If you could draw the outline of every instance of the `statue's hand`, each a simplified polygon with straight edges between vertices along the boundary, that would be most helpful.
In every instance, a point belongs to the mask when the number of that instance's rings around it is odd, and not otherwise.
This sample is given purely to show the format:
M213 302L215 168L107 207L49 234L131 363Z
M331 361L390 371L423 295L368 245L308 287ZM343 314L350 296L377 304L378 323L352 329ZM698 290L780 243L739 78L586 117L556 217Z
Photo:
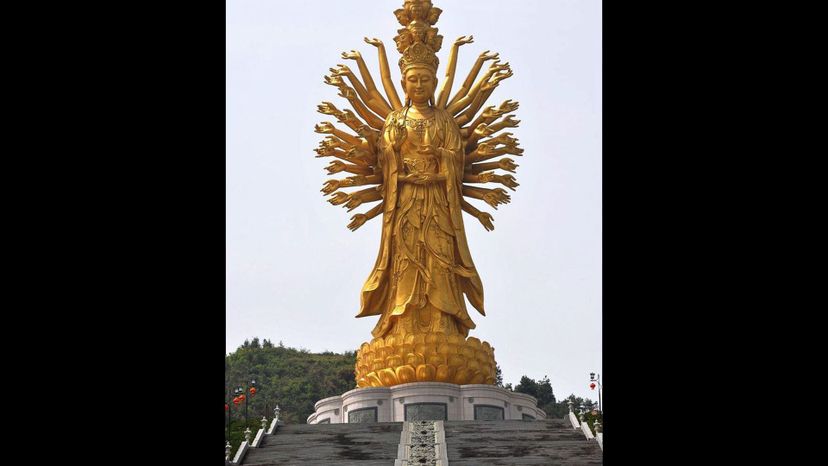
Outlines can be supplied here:
M345 206L349 212L360 206L362 203L362 199L358 198L360 197L351 196L350 198L345 205Z
M330 147L326 147L322 146L324 147L318 147L313 150L318 154L315 158L319 158L331 156L333 155L333 151Z
M346 167L345 163L338 160L334 160L325 168L328 172L328 174L333 174L344 171Z
M367 216L364 214L357 214L350 218L352 220L347 227L352 231L354 231L363 225L367 220Z
M404 122L398 122L395 124L391 124L387 125L386 134L387 139L394 149L394 150L399 151L403 142L404 142L407 137L407 131Z
M486 73L490 75L489 76L493 75L494 73L503 71L510 70L510 66L508 62L506 63L499 63L499 61L496 61L492 63Z
M498 85L500 81L501 81L510 77L513 76L513 72L510 70L506 72L498 72L498 73L494 75L490 82L494 85Z
M473 36L461 36L455 40L454 45L459 47L460 46L466 44L473 43L474 39L473 40Z
M340 77L345 76L352 75L352 72L349 67L343 64L339 64L338 63L337 68L330 68L330 70L333 76L336 76Z
M509 203L511 199L507 192L501 188L495 188L483 196L483 200L496 209L498 205L503 204Z
M514 173L516 169L519 165L515 164L513 160L508 158L505 158L498 160L498 165L501 169Z
M380 39L376 38L371 38L365 37L364 40L367 43L376 47L383 47L383 43Z
M427 184L433 181L434 179L433 175L427 174L412 174L407 176L406 180L415 184L422 185Z
M327 180L324 184L322 189L320 191L326 195L330 194L339 189L340 185L340 180Z
M480 54L479 58L485 61L488 60L497 60L499 57L499 53L488 53L491 51L487 50Z
M321 113L334 116L338 115L341 112L330 102L322 102L318 107L318 112Z
M340 191L334 193L330 199L328 199L328 202L334 205L340 205L345 203L349 201L350 195Z
M342 58L345 59L350 59L357 60L362 58L360 52L359 52L355 50L351 50L350 52L342 52Z
M513 112L519 108L519 102L514 102L510 99L505 101L499 106L498 111L502 114ZM515 123L519 123L519 119L518 121ZM510 75L511 77L511 72Z
M491 231L494 230L493 219L492 215L486 212L480 212L477 216L478 219L487 231Z
M495 118L500 115L499 114L495 108L494 106L488 106L483 109L481 115L484 119Z
M508 115L502 122L505 128L506 127L518 127L520 120L515 120L513 115ZM517 109L517 106L515 106L515 109ZM517 102L514 104L517 105ZM514 108L513 110L510 111L514 111Z
M331 85L337 87L342 86L344 83L341 78L342 77L336 76L331 76L325 75L324 78L324 82L329 85Z
M474 133L478 138L481 138L493 134L495 131L488 126L487 124L483 123L481 123L475 128Z
M330 122L323 122L316 125L315 126L315 132L323 134L331 134L333 133L335 128L334 127Z
M515 178L511 175L497 175L497 181L515 192L515 188L519 186Z
M485 143L480 143L476 149L477 153L481 156L485 156L494 154L494 148L491 144Z
M518 139L511 137L513 133L509 132L508 131L486 141L488 143L500 143L506 145L514 146L518 143Z
M518 156L522 156L524 149L516 146L508 145L503 148L505 154L510 154Z

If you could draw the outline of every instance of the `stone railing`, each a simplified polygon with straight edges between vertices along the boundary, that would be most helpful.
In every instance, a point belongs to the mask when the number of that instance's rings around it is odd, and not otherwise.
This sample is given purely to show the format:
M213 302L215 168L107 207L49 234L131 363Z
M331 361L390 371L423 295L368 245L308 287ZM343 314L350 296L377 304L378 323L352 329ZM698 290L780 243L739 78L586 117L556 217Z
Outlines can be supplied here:
M252 432L248 426L244 433L245 439L240 445L235 455L232 460L230 459L232 448L229 439L226 443L225 448L225 464L236 465L241 465L247 452L251 448L258 448L261 444L265 435L274 435L278 426L280 411L278 404L274 410L274 417L269 426L267 418L263 416L261 420L261 427L251 442Z
M596 419L591 430L586 420L586 411L581 409L578 416L573 409L573 403L569 402L569 410L568 417L574 429L580 429L588 440L596 440L603 452L603 434L601 422Z

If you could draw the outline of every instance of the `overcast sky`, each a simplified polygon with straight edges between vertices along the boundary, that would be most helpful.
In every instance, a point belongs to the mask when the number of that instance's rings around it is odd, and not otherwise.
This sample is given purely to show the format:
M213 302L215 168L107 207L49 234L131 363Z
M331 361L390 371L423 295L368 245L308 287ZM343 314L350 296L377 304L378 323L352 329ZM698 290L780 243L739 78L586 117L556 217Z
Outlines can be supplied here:
M379 216L352 233L346 227L352 214L368 210L364 206L351 213L327 203L320 191L330 158L315 158L313 150L323 137L312 130L315 123L336 120L315 111L320 101L333 101L340 109L349 107L321 77L338 62L356 69L355 62L340 58L341 51L360 50L382 92L375 48L362 40L364 36L381 38L387 47L393 82L399 83L398 54L392 40L400 26L392 12L402 6L402 0L227 0L226 142L226 350L231 353L246 339L257 337L316 352L356 350L370 335L378 317L357 318L360 290L376 259L380 239ZM495 231L486 232L476 219L464 214L469 246L484 286L487 317L468 307L477 328L469 334L491 343L506 382L517 383L523 374L538 379L548 374L557 398L573 393L596 400L598 395L588 388L589 372L601 372L602 356L602 188L601 2L597 0L433 0L444 11L436 26L444 37L439 79L453 40L462 35L474 35L474 43L460 47L454 90L459 86L477 56L486 49L496 53L514 69L514 76L502 82L486 105L512 99L521 102L516 114L521 126L511 130L525 151L523 157L512 157L520 166L516 175L521 187L511 194L512 202L495 210L479 200L470 202L494 216Z

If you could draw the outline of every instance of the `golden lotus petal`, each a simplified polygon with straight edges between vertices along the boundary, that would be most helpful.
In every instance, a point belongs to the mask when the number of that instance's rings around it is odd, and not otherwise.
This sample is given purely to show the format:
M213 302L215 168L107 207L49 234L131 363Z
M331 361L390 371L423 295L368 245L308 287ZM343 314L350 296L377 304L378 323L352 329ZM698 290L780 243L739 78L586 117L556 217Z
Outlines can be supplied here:
M478 338L474 337L469 337L466 341L467 345L475 349L478 349L482 347L481 342Z
M444 355L436 354L431 354L426 356L426 363L433 365L436 367L447 364L447 359Z
M416 367L421 364L425 362L423 355L418 353L410 353L406 355L406 363L412 366L412 367Z
M382 383L378 376L377 376L376 372L370 372L370 373L365 376L365 377L368 381L369 385L372 387L381 387Z
M398 380L396 374L393 370L388 368L383 368L385 369L380 370L378 375L383 385L387 387L392 386L398 384Z
M396 373L399 384L415 382L416 380L416 374L415 370L412 366L408 365L403 365L396 368Z
M417 381L434 381L436 373L436 369L433 365L429 364L419 364L416 369L416 375Z
M461 356L456 354L453 354L448 356L447 360L448 364L449 365L453 367L460 367L465 366L466 362L465 358Z
M471 377L468 383L471 384L483 384L485 380L485 376L478 371L475 371Z
M456 384L462 385L463 384L467 384L469 379L471 378L472 374L468 369L464 367L459 367L456 371L452 380Z
M437 372L436 370L435 380L441 382L445 382L450 383L455 373L455 369L448 366L444 364L437 366Z
M390 335L385 338L385 339L384 343L386 347L394 347L397 341L396 337L394 335Z

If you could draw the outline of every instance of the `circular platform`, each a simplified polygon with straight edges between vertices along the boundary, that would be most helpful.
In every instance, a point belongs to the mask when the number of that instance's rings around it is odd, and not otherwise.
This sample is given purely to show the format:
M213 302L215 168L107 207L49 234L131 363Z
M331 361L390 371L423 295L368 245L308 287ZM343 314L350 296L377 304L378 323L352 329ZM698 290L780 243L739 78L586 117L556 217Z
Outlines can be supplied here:
M315 404L315 411L307 420L307 424L336 423L394 422L422 420L546 420L546 413L537 407L537 400L529 395L510 391L493 385L477 384L460 385L436 382L416 382L386 387L357 388L341 395L322 399Z

